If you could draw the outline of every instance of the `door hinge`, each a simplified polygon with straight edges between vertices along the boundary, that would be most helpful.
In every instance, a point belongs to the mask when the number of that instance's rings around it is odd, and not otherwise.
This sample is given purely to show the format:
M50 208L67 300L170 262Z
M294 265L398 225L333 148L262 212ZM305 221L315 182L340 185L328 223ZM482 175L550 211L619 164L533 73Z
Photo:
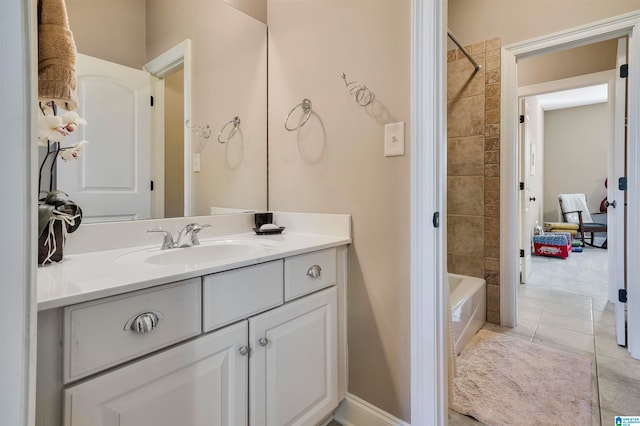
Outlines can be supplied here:
M519 123L524 123L525 121L525 117L524 115L520 115L519 118Z
M150 106L153 107L154 105L154 97L152 96L150 96Z
M439 218L439 212L435 212L433 215L432 221L435 228L439 228L439 223L440 225Z
M628 76L628 64L624 64L620 66L620 78L627 78Z
M519 257L524 258L525 256L525 251L524 249L520 249L519 252Z
M150 182L150 191L153 191L154 189L154 182L152 179Z
M627 301L627 290L625 289L619 289L618 292L618 301L622 303L626 303Z
M525 183L523 182L519 182L519 188L520 190L524 190L525 188Z
M618 181L618 189L622 191L626 191L627 189L627 178L625 177L620 177Z

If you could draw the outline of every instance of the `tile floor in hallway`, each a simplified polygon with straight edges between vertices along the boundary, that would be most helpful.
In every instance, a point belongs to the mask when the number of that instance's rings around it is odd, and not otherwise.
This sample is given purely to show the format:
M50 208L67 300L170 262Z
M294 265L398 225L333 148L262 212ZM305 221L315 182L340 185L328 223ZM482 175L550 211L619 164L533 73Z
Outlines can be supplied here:
M566 270L556 270L563 277L553 276L553 269L562 264L558 260L548 269L538 268L539 277L527 284L519 286L518 305L519 316L517 328L508 328L487 324L484 328L539 344L592 358L592 389L593 393L592 408L593 425L614 425L614 415L640 415L640 361L632 359L625 348L617 346L615 338L615 325L613 305L606 301L606 278L594 279L593 273L600 275L601 271L594 271L590 274L573 275L576 279L569 278ZM449 410L449 421L451 425L479 424L472 419ZM584 286L590 286L589 281L599 281L601 287L593 286L593 295L575 294L582 292L586 293ZM607 252L592 252L594 259ZM594 261L589 256L577 260Z

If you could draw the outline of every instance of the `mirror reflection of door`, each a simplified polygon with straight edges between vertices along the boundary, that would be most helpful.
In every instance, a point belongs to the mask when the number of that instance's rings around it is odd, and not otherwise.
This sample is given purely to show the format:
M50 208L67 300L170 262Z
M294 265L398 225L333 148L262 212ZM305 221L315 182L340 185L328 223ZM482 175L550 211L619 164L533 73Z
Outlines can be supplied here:
M168 218L175 217L182 217L184 213L184 100L184 74L182 69L167 75L164 79L165 86L164 99L164 127L165 131L164 180L165 195L164 200L164 216Z
M57 162L57 187L83 208L83 223L145 219L150 219L149 157L151 134L151 108L150 104L151 78L150 73L86 55L78 54L76 66L80 104L78 112L89 124L81 127L67 138L69 145L84 139L89 141L78 161Z

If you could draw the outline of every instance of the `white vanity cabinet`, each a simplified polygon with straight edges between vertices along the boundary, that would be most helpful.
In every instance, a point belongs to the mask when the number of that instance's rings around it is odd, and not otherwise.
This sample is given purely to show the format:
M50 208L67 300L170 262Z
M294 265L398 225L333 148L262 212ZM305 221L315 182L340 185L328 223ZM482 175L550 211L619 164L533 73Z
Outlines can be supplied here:
M38 384L36 426L201 426L243 426L317 425L328 417L346 395L346 246L306 253L133 292L43 312L39 316ZM156 311L158 319L145 316Z
M69 387L65 390L65 426L174 426L180 425L199 426L214 426L245 425L247 421L247 322L243 321L219 331L102 375L80 384Z
M335 288L330 288L249 319L249 340L252 350L250 361L250 426L265 425L274 426L283 425L316 425L338 406L338 338L337 315L337 293Z

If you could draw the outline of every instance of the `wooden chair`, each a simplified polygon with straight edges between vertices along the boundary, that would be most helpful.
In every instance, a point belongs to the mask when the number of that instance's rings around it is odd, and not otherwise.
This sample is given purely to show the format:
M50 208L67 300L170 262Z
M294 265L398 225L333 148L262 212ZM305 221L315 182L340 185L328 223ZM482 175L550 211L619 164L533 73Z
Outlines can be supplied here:
M594 245L594 234L598 232L607 233L607 224L594 223L586 203L586 196L583 194L559 194L558 197L563 222L574 223L578 225L581 240L584 245L606 249L607 247L607 238L601 246ZM585 240L585 233L590 233L590 243Z

